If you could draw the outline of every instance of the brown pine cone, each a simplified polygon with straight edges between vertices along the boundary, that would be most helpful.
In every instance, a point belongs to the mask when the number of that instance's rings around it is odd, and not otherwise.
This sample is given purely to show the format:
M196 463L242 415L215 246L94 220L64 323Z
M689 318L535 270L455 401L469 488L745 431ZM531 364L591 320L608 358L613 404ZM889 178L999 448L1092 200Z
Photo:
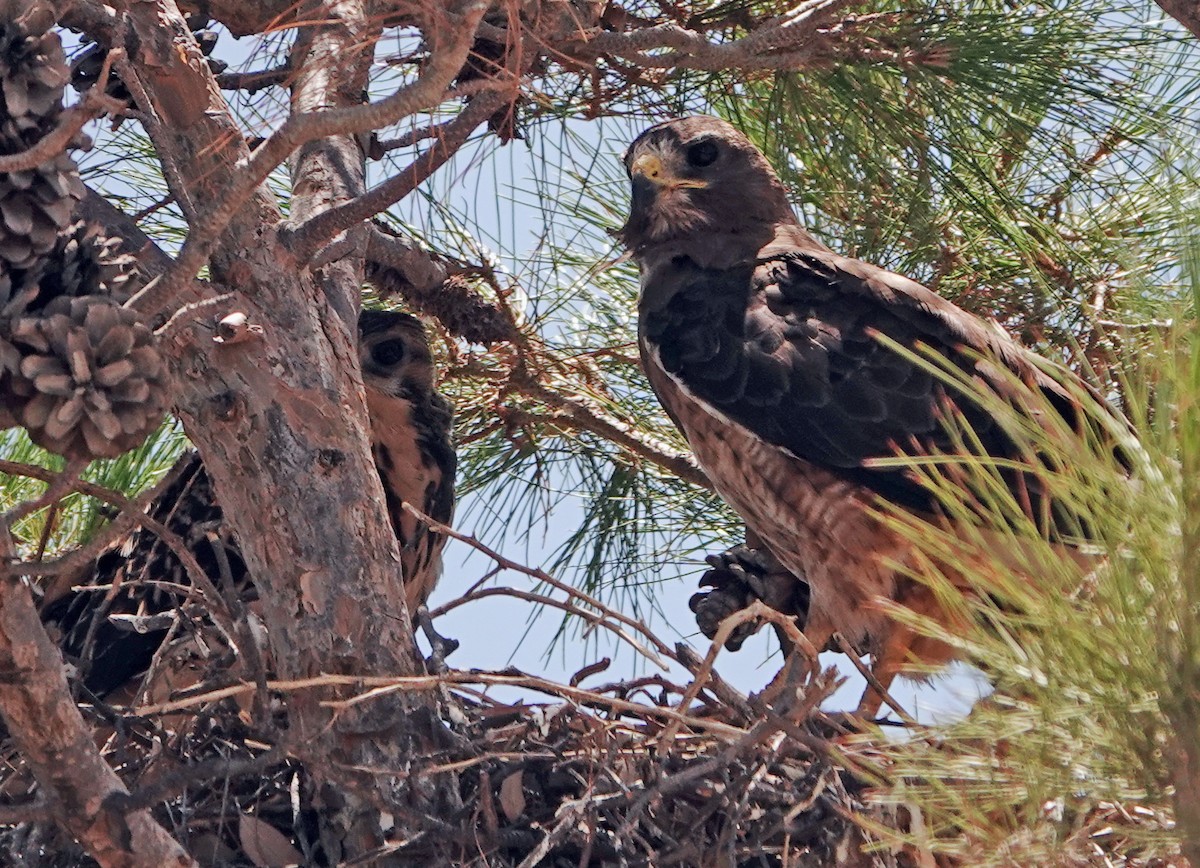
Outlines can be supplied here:
M107 296L118 304L124 304L140 287L141 283L136 278L136 257L119 252L120 240L107 237L100 225L77 221L59 236L53 249L35 268L25 272L22 283L37 285L36 299L30 302L30 310L40 310L56 298L95 295Z
M11 340L11 328L14 321L26 312L28 305L37 293L37 286L19 285L10 274L0 274L0 429L5 429L18 424L15 414L23 402L12 390L13 380L18 377L22 352Z
M6 111L0 118L0 137L10 144L21 142L26 146L33 144L54 126L62 109L62 93L70 75L59 36L49 29L55 17L45 4L14 3L10 0L0 0L0 92Z
M62 93L69 74L58 35L45 29L53 22L53 14L41 14L37 4L13 4L11 0L0 0L0 154L20 153L38 141L54 127L62 110ZM70 224L76 202L85 193L74 162L65 152L31 170L0 174L0 265L23 269L32 267L54 247L59 232Z
M34 443L68 457L112 458L140 444L161 422L167 401L167 379L165 365L155 343L154 335L134 311L120 307L102 295L55 299L40 315L23 317L13 326L11 340L23 351L19 376L13 379L13 392L25 401L19 416Z
M0 274L0 381L7 374L17 373L21 354L11 341L11 329L14 322L25 314L38 293L37 285L22 282L17 275L15 280L13 274Z

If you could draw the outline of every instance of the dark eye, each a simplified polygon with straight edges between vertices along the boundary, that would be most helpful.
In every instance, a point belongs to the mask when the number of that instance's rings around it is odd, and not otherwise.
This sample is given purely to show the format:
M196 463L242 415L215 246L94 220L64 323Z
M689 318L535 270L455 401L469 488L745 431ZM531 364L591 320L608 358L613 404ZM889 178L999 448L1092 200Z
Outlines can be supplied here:
M718 145L709 138L692 145L687 149L686 156L688 164L697 168L707 167L715 162L719 154Z
M372 360L380 366L389 367L397 364L405 358L405 347L403 341L395 339L380 342L372 347L370 351Z

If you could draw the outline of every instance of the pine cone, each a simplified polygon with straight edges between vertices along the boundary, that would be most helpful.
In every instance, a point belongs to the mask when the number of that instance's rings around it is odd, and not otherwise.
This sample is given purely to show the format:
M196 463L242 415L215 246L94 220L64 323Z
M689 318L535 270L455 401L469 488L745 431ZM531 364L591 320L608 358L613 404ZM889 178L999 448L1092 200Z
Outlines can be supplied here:
M25 313L38 290L35 284L31 286L23 283L9 274L0 274L0 376L7 372L14 372L17 368L16 364L7 364L8 355L3 347L12 345L9 339L12 323Z
M36 299L29 304L32 310L41 309L56 298L95 295L107 296L118 304L124 304L141 286L135 278L136 257L119 252L120 239L106 237L102 226L79 221L59 236L53 250L32 270L23 277L22 283L37 285Z
M19 150L36 142L55 125L62 110L62 93L70 75L58 35L47 29L53 18L38 14L32 7L20 17L10 14L0 15L0 92L7 113L0 115L0 139ZM0 2L0 10L12 4Z
M132 310L120 307L105 296L55 299L40 316L23 317L12 328L12 341L23 350L19 377L13 378L13 391L25 401L19 415L35 444L68 457L112 458L138 445L156 428L163 416L167 398L166 369L153 334Z
M38 141L54 127L62 110L62 92L69 75L58 35L43 28L54 21L31 7L19 17L9 10L10 0L0 0L0 47L0 154L20 153ZM0 175L0 259L12 268L28 269L53 248L58 233L70 224L76 201L85 193L74 162L64 153L33 169Z
M84 189L73 160L65 153L31 170L0 174L0 259L13 269L29 269L53 249L59 233L70 225L76 202L84 197Z
M9 274L0 274L0 429L5 429L18 424L14 415L22 402L12 391L13 378L18 377L22 351L11 341L11 328L14 321L25 313L31 301L37 295L37 287L24 285Z

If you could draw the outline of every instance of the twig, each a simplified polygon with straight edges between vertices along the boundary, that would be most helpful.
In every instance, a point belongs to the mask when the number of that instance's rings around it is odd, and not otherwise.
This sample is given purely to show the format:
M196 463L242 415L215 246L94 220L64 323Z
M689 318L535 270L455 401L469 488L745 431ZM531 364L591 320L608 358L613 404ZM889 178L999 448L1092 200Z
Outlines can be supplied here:
M628 634L623 628L607 620L606 616L541 594L504 587L499 587L473 591L440 606L435 613L439 616L468 603L481 599L494 596L507 596L556 608L582 618L590 624L608 629L664 671L668 671L669 667L658 655Z
M450 35L445 44L436 46L419 78L380 101L352 107L294 114L252 154L247 162L229 178L222 192L215 196L211 206L191 224L191 232L171 267L139 292L129 303L151 319L177 306L176 297L201 269L225 227L262 181L298 147L305 142L330 136L365 132L391 124L406 116L439 103L466 60L479 21L489 6L488 0L468 0L462 11L440 36Z
M373 134L368 149L368 158L375 160L381 160L389 151L411 146L424 140L436 137L443 128L445 124L429 124L392 139L380 139Z
M145 783L135 792L112 799L115 804L122 811L141 810L167 800L193 786L221 778L235 778L261 771L286 758L287 752L281 745L275 745L260 755L247 760L216 759L174 769L152 781Z
M139 223L146 218L152 215L163 208L167 207L175 201L175 195L169 192L149 205L132 215L131 218L135 223Z
M412 615L414 621L430 644L431 652L430 657L426 662L427 670L438 674L449 670L445 662L446 658L460 647L458 640L442 636L434 626L427 606L423 602Z
M196 210L189 186L175 160L169 157L176 152L167 145L163 122L158 116L154 103L141 81L138 71L122 50L119 54L115 50L109 52L109 57L116 55L115 64L125 85L143 114L142 124L160 156L159 161L171 192L190 224L196 219Z
M238 597L225 542L217 532L208 529L205 535L218 567L225 593L221 594L229 614L229 624L223 625L214 617L214 622L226 635L226 640L232 642L234 636L238 637L236 644L247 664L257 687L255 711L260 718L268 713L269 703L266 686L267 676L267 667L261 655L258 640L246 615L246 608ZM229 630L235 631L231 636Z
M502 303L489 301L467 280L451 273L451 266L436 255L422 249L412 240L399 235L376 221L368 225L366 278L382 296L393 295L403 298L415 312L434 317L451 333L473 343L519 342L523 337L511 314Z
M564 839L571 832L582 815L586 804L585 800L577 800L563 803L555 812L556 822L553 828L546 834L535 848L523 859L517 868L535 868L549 853L551 848Z
M613 55L630 61L643 69L688 69L713 71L734 69L751 70L800 69L828 59L829 46L843 34L820 28L819 23L848 4L848 0L808 0L790 12L758 25L748 36L725 43L710 42L703 33L669 23L640 28L631 32L604 32L589 34L587 38L568 43L561 51L566 57L587 62L602 55Z
M406 196L452 157L466 141L472 131L489 117L504 101L503 95L495 91L486 91L471 100L457 116L441 125L433 137L437 140L406 168L360 196L318 214L291 232L289 242L301 262L308 262L327 240L385 210Z
M235 298L235 293L222 293L220 295L183 305L171 315L167 322L155 330L155 334L161 341L168 341L180 330L194 322L198 314L231 301Z
M657 438L644 433L579 397L562 394L530 380L515 386L517 393L545 402L559 411L553 414L541 414L519 409L509 411L512 416L535 422L557 424L566 428L591 432L654 464L688 482L706 490L712 490L712 484L690 454L676 450Z
M147 811L122 812L111 807L107 798L127 793L124 784L99 754L91 732L71 696L61 655L46 633L27 588L13 580L7 564L0 566L0 668L6 675L0 682L0 711L50 807L50 818L77 839L100 865L169 865L183 868L197 864Z
M373 221L369 226L367 254L368 262L373 262L399 273L403 279L416 289L428 291L441 286L446 280L449 273L447 268L439 258L423 249L411 239L400 235L379 221Z
M214 609L214 613L230 619L230 614L224 600L211 583L206 574L184 541L164 524L141 512L150 501L134 501L118 493L95 484L77 480L71 483L72 490L104 501L131 515L133 520L155 534L158 538L180 561L193 586L201 593ZM0 472L48 481L61 480L62 476L44 468L3 459L0 459ZM14 575L48 575L56 573L55 562L13 563L9 568ZM157 485L152 491L155 497L162 489ZM53 484L46 494L53 490Z
M705 686L712 694L742 715L745 720L752 720L756 716L747 696L731 686L710 667L708 674L708 682ZM695 678L703 664L702 660L689 645L679 641L676 645L677 659Z
M286 84L292 71L290 60L286 60L280 65L270 69L239 72L228 72L218 73L215 77L218 86L223 90L240 90L251 94L272 86Z
M1171 319L1154 319L1142 322L1128 323L1106 319L1097 319L1096 325L1112 330L1134 332L1168 331L1175 327L1175 321Z
M78 478L89 463L88 459L77 458L69 460L61 471L54 471L29 465L21 465L15 462L0 461L0 471L35 478L48 483L47 489L38 497L19 503L0 515L0 525L7 528L29 515L46 506L55 503L67 495L88 486ZM9 469L7 465L43 471L39 474L19 472Z
M0 155L0 173L13 173L28 170L47 162L66 150L74 138L86 124L95 118L124 107L124 102L107 95L105 91L115 51L110 51L106 57L97 80L83 96L79 103L63 111L56 126L28 149L14 154Z
M725 642L736 628L742 624L762 618L767 618L772 610L759 600L755 600L751 605L726 617L720 624L707 653L686 692L681 699L677 707L681 712L686 710L696 698L703 687ZM667 726L657 740L661 749L669 750L679 728L676 724Z
M159 274L166 270L172 262L171 257L141 230L136 220L114 205L94 189L87 186L85 197L79 206L80 216L103 224L110 230L107 234L121 240L121 250L137 256L139 270L151 276Z
M501 566L529 576L587 604L607 616L637 631L647 638L661 655L673 659L674 655L672 649L656 636L641 622L609 607L590 595L556 579L539 568L532 568L511 560L490 548L472 536L463 534L437 521L406 502L402 504L403 509L426 524L433 532L442 534L465 543L488 557ZM431 614L435 617L443 612L440 608ZM659 662L663 669L667 667Z
M840 633L834 633L834 640L841 652L848 657L854 666L867 682L870 688L876 692L888 706L892 708L906 725L916 728L920 724L895 700L871 670L866 666L850 644Z
M322 706L334 709L343 709L396 692L436 690L443 685L477 684L495 686L522 687L588 705L593 705L636 717L653 717L671 721L724 738L738 739L746 735L744 729L721 722L692 716L667 707L645 705L579 688L558 684L548 679L521 673L452 670L446 673L421 676L353 676L328 674L304 679L268 681L268 688L274 691L291 692L341 686L367 688L366 692L347 699L322 701ZM163 703L138 707L134 712L140 716L169 714L252 692L257 686L249 682L240 683Z

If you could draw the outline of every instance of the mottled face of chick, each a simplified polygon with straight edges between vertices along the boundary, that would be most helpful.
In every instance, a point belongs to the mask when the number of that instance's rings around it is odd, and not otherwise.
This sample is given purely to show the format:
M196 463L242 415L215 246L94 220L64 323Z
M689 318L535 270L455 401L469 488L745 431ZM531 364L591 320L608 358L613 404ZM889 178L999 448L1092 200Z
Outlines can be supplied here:
M422 323L411 315L394 311L362 310L359 321L359 348L360 362L365 386L390 397L409 398L432 391L434 380L432 356Z
M401 506L407 502L440 523L449 523L453 514L456 457L451 435L451 409L443 397L434 390L434 370L431 352L422 323L408 313L362 310L359 321L359 352L371 429L372 452L382 483L387 507L398 541L409 612L414 611L428 596L441 573L440 551L446 539Z
M660 123L641 134L626 151L623 159L633 185L629 221L615 234L637 256L661 245L675 247L690 255L689 244L699 238L704 245L753 251L767 242L778 223L796 223L783 186L760 151L748 139L728 123L715 117L697 116Z

